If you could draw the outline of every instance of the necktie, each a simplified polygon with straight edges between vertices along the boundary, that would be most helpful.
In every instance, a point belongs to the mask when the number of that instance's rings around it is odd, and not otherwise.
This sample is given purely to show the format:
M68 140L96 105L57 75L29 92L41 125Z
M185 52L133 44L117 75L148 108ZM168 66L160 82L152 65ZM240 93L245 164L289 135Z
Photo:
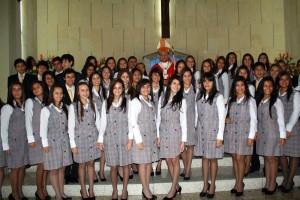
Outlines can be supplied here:
M19 79L20 83L23 83L24 78L24 74L23 74L21 75L20 75Z
M256 91L258 89L259 83L260 82L256 81Z
M68 92L71 102L73 102L74 98L72 88L70 88L69 87Z

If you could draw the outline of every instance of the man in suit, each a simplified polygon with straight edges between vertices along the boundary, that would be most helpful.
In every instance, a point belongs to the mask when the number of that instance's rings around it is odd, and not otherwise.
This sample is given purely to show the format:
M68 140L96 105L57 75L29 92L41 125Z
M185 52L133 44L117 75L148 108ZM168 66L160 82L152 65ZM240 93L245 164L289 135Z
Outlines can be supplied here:
M258 100L263 94L263 86L265 70L265 65L261 62L256 62L253 67L255 80L251 83L254 85L255 89L255 97L257 105L259 104ZM256 143L255 141L253 149L253 153L251 163L251 167L249 172L252 172L259 171L260 167L260 164L259 157L256 153Z
M298 89L300 89L296 87L300 86L300 75L298 74L297 76L293 76L292 81L292 83L293 87ZM300 71L300 60L298 60L297 63L297 69L299 73Z
M58 56L54 57L52 60L52 64L54 68L54 70L52 72L55 78L58 74L62 74L63 72L62 62L60 57Z
M62 66L64 71L69 68L73 68L74 64L74 57L70 54L63 54L61 58L62 62ZM59 85L64 86L65 84L64 76L63 73L61 73L56 76L55 75L56 81ZM74 71L75 73L75 84L73 85L77 85L81 78L81 74L78 72Z
M47 62L42 60L38 62L36 66L37 71L37 75L36 76L39 81L42 81L42 79L44 72L49 70L49 67Z
M20 58L19 58L14 61L14 65L17 72L17 74L12 75L8 77L8 88L10 87L11 83L16 82L21 82L24 89L25 95L25 99L33 97L33 94L31 88L33 82L38 79L33 75L29 74L26 73L26 64L24 60Z

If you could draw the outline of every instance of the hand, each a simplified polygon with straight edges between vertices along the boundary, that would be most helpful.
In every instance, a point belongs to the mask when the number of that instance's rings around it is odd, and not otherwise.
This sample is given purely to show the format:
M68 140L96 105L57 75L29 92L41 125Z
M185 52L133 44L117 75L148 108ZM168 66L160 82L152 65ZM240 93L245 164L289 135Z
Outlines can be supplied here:
M230 124L231 122L231 118L229 117L228 116L225 120L226 125L227 124Z
M142 141L141 143L137 144L137 146L139 150L143 150L144 149L144 145Z
M254 139L252 139L248 138L247 141L247 145L250 147L254 145Z
M185 149L185 142L182 142L180 148L180 152L182 153Z
M10 155L10 149L9 149L5 151L6 155Z
M283 138L280 138L280 142L279 140L280 146L284 146L286 142L287 141Z
M292 136L292 132L288 131L286 131L286 137L289 138Z
M49 153L51 149L50 150L50 146L46 146L48 147L43 147L44 152Z
M129 140L128 141L127 145L127 149L129 152L132 148L133 144L133 140L131 139Z
M259 133L257 131L255 134L255 139L254 137L255 141L257 141L259 140Z
M29 142L29 147L34 148L36 147L36 142L31 142L30 144Z
M97 142L97 148L98 148L103 151L104 149L104 144L102 143Z
M73 154L77 154L78 152L78 151L77 147L73 147L75 148L71 148L71 150Z
M220 148L223 144L223 140L221 140L217 139L216 142L216 148Z
M157 146L160 147L160 138L157 138Z

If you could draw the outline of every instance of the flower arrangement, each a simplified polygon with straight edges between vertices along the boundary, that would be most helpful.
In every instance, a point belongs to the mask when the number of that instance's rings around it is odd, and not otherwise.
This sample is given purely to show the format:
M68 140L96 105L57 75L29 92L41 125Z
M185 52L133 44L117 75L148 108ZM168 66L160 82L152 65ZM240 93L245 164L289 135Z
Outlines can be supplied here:
M45 60L45 58L43 54L40 54L39 59L39 61L43 61L42 60L47 62L49 69L50 70L54 69L53 68L52 61L54 57L54 55L50 56L49 54L48 56Z
M101 68L105 65L106 58L105 57L101 57L98 61L97 66L98 70Z
M293 61L293 58L288 54L290 53L286 52L284 53L279 53L279 56L274 59L275 64L276 63L281 60L285 62L288 67L288 71L292 76L300 74L299 73L299 72L296 65Z

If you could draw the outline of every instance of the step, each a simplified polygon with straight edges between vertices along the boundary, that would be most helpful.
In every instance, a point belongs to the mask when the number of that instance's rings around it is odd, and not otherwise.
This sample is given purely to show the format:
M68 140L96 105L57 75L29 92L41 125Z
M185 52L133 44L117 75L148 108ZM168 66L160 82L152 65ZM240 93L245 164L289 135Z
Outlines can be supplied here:
M199 193L203 186L203 179L201 173L202 168L192 168L192 178L188 181L184 181L182 177L180 177L179 182L182 188L183 188L182 193ZM230 191L234 185L235 182L231 166L223 166L219 167L217 179L216 184L216 191ZM171 180L167 170L163 169L161 175L157 176L151 178L150 183L151 181L150 187L152 191L156 194L167 194L171 186ZM253 173L244 179L245 186L245 190L261 189L265 183L265 178L263 177L262 170L263 166L261 166L261 171ZM105 175L108 181L104 182L95 183L94 189L96 196L110 196L112 192L112 188L109 175L109 171L105 171ZM25 178L23 190L25 195L29 197L33 197L36 190L35 181L35 173L31 172L27 172ZM142 187L138 175L134 175L133 179L129 181L128 189L129 195L141 195ZM71 184L65 185L65 194L72 196L80 196L80 186L77 182L77 184ZM9 183L9 174L6 169L6 174L3 185L2 190L3 197L7 197L11 193L11 189ZM295 187L300 185L300 167L294 179L295 183ZM55 196L52 188L49 182L48 184L48 191L51 196ZM280 184L282 181L282 173L278 173L277 182ZM119 193L122 189L122 182L118 181L118 187Z
M232 166L232 159L229 154L225 154L224 158L218 160L218 165L219 167L226 166ZM202 159L199 157L194 157L192 161L192 168L198 168L202 167ZM28 171L26 172L35 172L37 167L38 166L32 166L26 170ZM95 170L98 171L100 170L100 166L99 161L98 159L95 163ZM162 164L161 168L163 169L167 169L167 165L165 161L163 161ZM260 163L263 164L264 164L264 162L263 157L259 157L260 159ZM106 165L104 171L108 171L111 169L107 166ZM180 162L180 167L183 168L183 163L181 159Z

